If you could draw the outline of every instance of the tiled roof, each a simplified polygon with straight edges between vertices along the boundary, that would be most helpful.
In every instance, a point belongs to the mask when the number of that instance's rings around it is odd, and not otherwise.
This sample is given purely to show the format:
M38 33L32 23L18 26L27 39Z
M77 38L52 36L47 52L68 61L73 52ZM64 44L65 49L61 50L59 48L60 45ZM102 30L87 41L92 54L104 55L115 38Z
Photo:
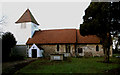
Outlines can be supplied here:
M36 31L33 36L32 38L29 38L26 44L34 44L32 43L39 44L56 44L59 43L57 44L62 43L100 43L100 39L98 37L90 35L91 36L86 36L84 37L79 34L79 30L73 29L60 29L56 30L48 30Z
M23 15L18 19L19 20L14 23L21 23L28 22L32 22L38 25L39 25L31 13L29 9L27 9Z
M60 43L75 43L76 41L76 30L74 29L60 29L56 30L50 30L36 31L33 36L32 38L27 41L27 44L34 44L32 43L39 44L47 44Z
M80 35L80 33L78 29L77 31L77 43L100 43L100 40L97 36L93 35L84 36Z

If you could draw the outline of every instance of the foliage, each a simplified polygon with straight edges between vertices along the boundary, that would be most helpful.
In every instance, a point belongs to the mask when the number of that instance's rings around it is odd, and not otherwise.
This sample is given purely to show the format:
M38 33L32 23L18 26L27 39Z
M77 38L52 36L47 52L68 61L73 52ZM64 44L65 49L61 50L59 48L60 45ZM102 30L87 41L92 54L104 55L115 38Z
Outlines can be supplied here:
M83 24L80 25L80 31L81 35L85 36L86 35L97 35L100 39L104 49L105 55L105 61L108 62L109 62L109 53L110 45L112 44L111 39L111 34L115 33L119 31L120 31L120 13L119 15L120 11L120 2L116 3L118 2L112 2L114 3L110 2L91 2L91 3L87 9L85 11L85 16L83 17L84 21Z
M119 59L117 58L113 58L109 59L114 63L108 64L101 62L99 62L103 60L103 58L101 57L97 57L95 58L71 58L71 61L53 61L42 59L36 60L36 61L31 63L18 71L15 73L18 74L16 73L21 74L21 73L24 74L22 73L28 74L26 73L30 74L33 73L31 74L38 73L36 74L41 73L104 73L106 69L107 70L114 69L119 67L119 64L117 63Z
M7 32L3 34L2 37L2 57L4 62L5 60L9 59L10 54L11 52L11 48L13 48L16 44L16 40L12 33L8 32Z
M119 24L120 20L120 11L119 6L120 8L120 2L118 3L112 3L112 4L109 2L92 2L89 7L85 10L85 16L83 17L84 21L82 26L81 24L81 34L83 35L87 35L91 34L99 36L103 35L101 34L106 34L112 31L112 32L115 31L120 30L119 27L120 29L120 22Z

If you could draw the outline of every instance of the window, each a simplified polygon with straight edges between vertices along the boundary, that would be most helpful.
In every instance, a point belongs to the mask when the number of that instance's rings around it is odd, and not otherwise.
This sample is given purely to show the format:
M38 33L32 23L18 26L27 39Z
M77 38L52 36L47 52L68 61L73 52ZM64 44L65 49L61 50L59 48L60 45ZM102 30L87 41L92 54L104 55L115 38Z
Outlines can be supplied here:
M83 52L82 48L78 48L78 53L82 53Z
M26 23L21 23L21 27L22 29L26 28Z
M59 45L57 45L57 51L59 51Z
M99 46L97 45L96 47L96 51L99 51Z
M70 53L70 45L66 45L66 53Z

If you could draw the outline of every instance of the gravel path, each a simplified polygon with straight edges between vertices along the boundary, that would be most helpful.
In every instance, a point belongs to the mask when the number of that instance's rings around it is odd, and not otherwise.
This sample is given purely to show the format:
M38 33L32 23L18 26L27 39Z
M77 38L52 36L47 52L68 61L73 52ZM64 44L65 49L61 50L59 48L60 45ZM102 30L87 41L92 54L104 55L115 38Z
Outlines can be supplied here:
M29 58L25 60L16 61L10 62L6 62L2 63L2 75L8 74L12 75L13 74L18 70L22 68L31 62L37 60L36 58Z

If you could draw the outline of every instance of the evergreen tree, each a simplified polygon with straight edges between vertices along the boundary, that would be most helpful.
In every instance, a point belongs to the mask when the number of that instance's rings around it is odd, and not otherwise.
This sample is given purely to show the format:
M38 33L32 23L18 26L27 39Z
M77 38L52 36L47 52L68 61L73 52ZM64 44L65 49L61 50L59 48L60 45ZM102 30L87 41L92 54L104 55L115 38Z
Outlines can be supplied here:
M110 44L111 45L112 43L111 38L111 34L115 33L120 31L120 2L91 2L89 6L85 11L85 16L83 17L84 21L83 24L80 25L80 31L81 35L85 36L88 35L95 35L99 37L103 46L103 47L105 54L105 60L103 61L108 62L109 62Z
M16 44L16 40L12 33L8 32L7 32L3 34L2 37L2 60L4 61L8 60L11 52L11 48L13 48Z

